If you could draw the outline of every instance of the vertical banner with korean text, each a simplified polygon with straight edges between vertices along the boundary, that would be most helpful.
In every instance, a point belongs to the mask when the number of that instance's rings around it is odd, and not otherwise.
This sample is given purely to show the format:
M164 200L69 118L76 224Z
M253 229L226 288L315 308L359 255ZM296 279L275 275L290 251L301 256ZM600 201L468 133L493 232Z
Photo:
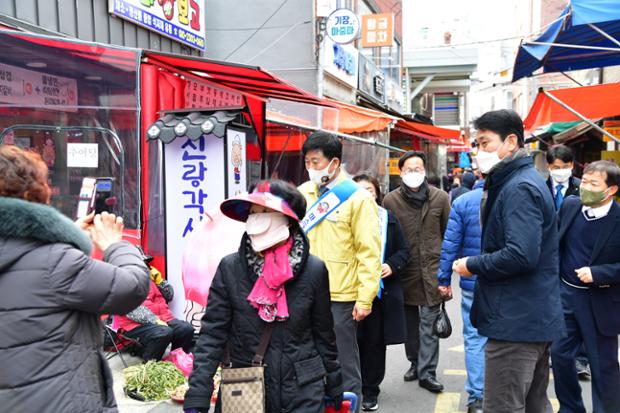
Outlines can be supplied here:
M164 145L165 173L165 200L167 279L173 287L175 292L175 297L171 304L171 310L176 317L183 318L183 313L185 309L185 299L181 273L183 252L190 234L204 218L204 213L217 206L225 199L224 161L225 163L224 140L212 135L205 135L194 141L184 137L178 137L173 142Z

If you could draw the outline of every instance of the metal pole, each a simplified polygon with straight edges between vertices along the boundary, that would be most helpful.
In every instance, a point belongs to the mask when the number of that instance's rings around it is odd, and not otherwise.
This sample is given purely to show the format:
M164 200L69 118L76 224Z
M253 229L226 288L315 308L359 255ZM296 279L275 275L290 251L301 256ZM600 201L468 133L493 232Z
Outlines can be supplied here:
M411 93L409 97L411 99L415 98L433 79L435 76L435 74L430 74L432 75L427 75L417 86Z
M612 42L619 46L620 46L620 41L619 41L596 26L592 24L588 24L589 27L596 31L603 36Z
M587 123L595 129L615 142L620 144L620 139L611 134L592 121L569 106L547 91L543 90L542 91L544 94L556 103L564 108Z
M581 45L565 44L545 42L530 41L532 42L523 42L524 45L528 44L549 46L580 49L592 50L611 51L616 52L620 52L620 48L601 47L595 46L587 46Z

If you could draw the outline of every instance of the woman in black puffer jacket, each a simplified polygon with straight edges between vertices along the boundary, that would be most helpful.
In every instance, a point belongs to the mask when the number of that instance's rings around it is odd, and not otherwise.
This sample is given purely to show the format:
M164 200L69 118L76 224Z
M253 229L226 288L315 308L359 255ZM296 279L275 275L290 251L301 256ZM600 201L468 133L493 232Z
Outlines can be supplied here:
M112 386L112 377L102 351L101 313L127 313L140 304L149 292L149 273L137 248L122 240L122 220L111 214L91 215L79 222L82 229L48 205L51 191L47 183L47 167L39 156L8 145L0 145L0 407L2 412L117 412ZM91 241L103 252L103 262L90 259ZM83 230L89 230L90 239Z
M325 395L333 397L338 405L342 399L341 377L330 305L328 274L323 262L309 254L308 240L299 228L298 221L305 211L305 199L292 185L280 181L262 182L251 194L240 196L224 202L221 208L223 213L236 220L246 221L247 231L242 240L238 252L223 258L212 283L199 338L195 350L194 369L189 379L190 388L186 395L184 406L186 412L208 412L213 386L212 379L224 355L224 349L228 343L232 367L249 367L257 349L263 329L269 323L275 323L265 356L266 412L290 412L323 413ZM269 305L261 305L252 300L253 294L262 287L263 280L283 292L285 299ZM279 259L289 258L283 271L289 271L282 284L274 280L273 268L268 262Z

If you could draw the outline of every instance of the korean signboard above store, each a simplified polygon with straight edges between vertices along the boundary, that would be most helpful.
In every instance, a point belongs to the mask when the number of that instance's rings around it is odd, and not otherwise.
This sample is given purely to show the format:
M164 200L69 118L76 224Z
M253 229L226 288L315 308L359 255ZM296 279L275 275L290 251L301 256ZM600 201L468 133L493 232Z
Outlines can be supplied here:
M185 91L186 103L186 108L236 108L244 106L243 98L242 94L221 88L215 86L211 84L194 80L188 80Z
M78 91L77 80L35 71L29 70L14 66L0 64L0 102L22 106L35 107L41 107L50 109L61 108L65 111L77 111Z
M359 59L359 82L358 89L363 92L375 101L381 104L385 103L386 92L385 83L385 76L382 70L375 65L369 57L360 54Z
M326 30L328 37L336 43L341 44L347 44L352 42L358 38L360 29L360 22L358 17L352 10L341 8L343 9L338 9L332 12L327 19Z
M359 51L352 45L342 45L334 42L330 39L326 38L323 45L324 49L324 70L328 73L352 87L357 89L358 79L358 65Z
M109 0L109 12L129 21L189 46L201 50L205 50L205 0Z
M403 89L398 81L390 77L386 78L386 104L392 109L398 112L403 113L405 110L405 101Z
M387 13L383 14L378 14L362 15L362 35L361 42L363 48L380 47L390 47L393 45L394 31L394 15L391 13Z

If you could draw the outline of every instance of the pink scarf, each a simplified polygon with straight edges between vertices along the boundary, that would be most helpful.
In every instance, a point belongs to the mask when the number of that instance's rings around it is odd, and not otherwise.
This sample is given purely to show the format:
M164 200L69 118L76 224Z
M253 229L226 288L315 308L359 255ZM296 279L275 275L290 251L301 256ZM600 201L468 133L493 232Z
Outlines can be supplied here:
M282 320L286 319L289 315L284 284L294 277L291 266L289 262L289 254L293 244L293 239L291 236L286 243L278 247L267 250L264 253L265 260L262 272L255 283L253 288L247 299L253 307L257 308L259 317L267 322L272 322L277 319Z

